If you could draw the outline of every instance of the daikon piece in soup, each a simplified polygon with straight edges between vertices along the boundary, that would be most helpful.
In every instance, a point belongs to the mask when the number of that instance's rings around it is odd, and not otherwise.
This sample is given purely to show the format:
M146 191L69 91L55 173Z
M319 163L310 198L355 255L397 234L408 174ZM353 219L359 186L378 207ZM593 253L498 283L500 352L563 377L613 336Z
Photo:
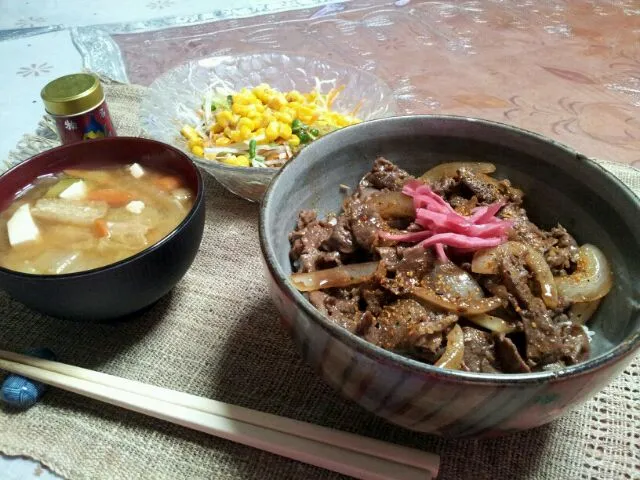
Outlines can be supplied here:
M74 273L102 267L133 256L164 238L180 224L192 208L195 197L194 192L185 187L179 177L136 164L112 168L88 169L69 169L54 175L42 176L18 193L12 203L0 215L0 266L18 272L50 275Z

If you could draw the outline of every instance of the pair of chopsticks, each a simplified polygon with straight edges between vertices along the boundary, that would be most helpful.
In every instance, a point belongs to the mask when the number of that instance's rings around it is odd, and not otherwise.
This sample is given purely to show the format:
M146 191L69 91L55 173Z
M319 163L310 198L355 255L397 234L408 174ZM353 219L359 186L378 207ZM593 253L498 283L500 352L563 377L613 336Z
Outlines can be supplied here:
M291 419L139 382L57 362L0 350L0 369L97 400L285 457L363 480L432 480L438 475L439 457L434 454Z

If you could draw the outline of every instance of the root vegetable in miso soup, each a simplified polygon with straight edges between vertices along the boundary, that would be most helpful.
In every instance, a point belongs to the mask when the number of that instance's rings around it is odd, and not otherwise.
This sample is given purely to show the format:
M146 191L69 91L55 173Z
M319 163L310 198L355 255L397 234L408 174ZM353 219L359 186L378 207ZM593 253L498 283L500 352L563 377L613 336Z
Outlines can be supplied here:
M134 255L161 240L179 225L191 209L194 199L194 193L183 186L180 178L133 163L127 166L97 169L72 169L39 178L16 196L11 205L0 214L0 266L12 270L32 274L56 275L84 271L109 265Z

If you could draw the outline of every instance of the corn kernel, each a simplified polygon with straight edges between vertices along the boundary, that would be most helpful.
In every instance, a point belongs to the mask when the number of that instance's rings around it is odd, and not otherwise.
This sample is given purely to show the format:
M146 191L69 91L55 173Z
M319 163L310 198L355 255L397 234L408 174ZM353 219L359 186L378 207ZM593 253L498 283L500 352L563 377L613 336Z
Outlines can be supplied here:
M305 100L304 96L298 91L296 90L292 90L286 94L286 99L290 102L304 102Z
M300 115L299 117L298 117L300 121L306 124L308 124L312 123L314 119L313 116Z
M216 113L216 120L224 129L224 127L228 127L230 122L233 117L233 114L228 110L223 110L223 111Z
M301 105L297 110L298 115L301 117L305 116L306 117L313 116L315 113L315 108L313 108L307 105Z
M237 128L239 129L243 129L241 128L246 127L250 129L248 130L253 130L254 128L254 123L251 119L246 117L241 117L237 123Z
M279 133L279 125L277 121L273 120L267 125L265 132L266 139L269 141L273 141L278 137Z
M279 121L283 123L290 124L292 123L293 119L291 115L287 112L281 111L279 111L274 113L274 117Z
M280 123L279 126L279 135L282 139L287 140L291 139L292 133L292 129L290 125L286 123Z
M251 165L251 163L248 157L244 155L240 155L236 157L236 160L239 166L247 166L247 167Z
M229 138L235 143L242 141L242 137L240 131L236 130L231 130L230 135L229 133Z
M215 141L215 145L218 146L225 146L231 144L231 139L225 136L219 136Z
M204 155L204 151L203 147L199 146L195 146L191 148L192 153L196 155L201 157Z
M298 136L294 134L292 134L288 141L290 146L292 147L296 147L300 144L300 140Z
M252 132L250 128L246 126L244 126L239 129L239 131L241 140L247 140L251 138Z
M265 103L269 103L267 101L267 96L270 90L270 89L269 85L265 84L261 84L253 88L252 92L258 99Z
M247 105L255 103L258 99L254 94L244 88L239 94L234 95L233 100L233 104L240 104Z
M254 132L253 133L252 138L256 140L257 143L262 144L267 143L266 138L265 130L264 128L260 128Z
M221 160L223 163L234 166L247 167L248 167L252 164L251 163L247 157L243 155L237 156L237 157L232 155L227 157L226 157Z
M260 127L266 128L271 122L275 120L275 117L271 115L265 115L261 118Z
M246 116L250 110L250 106L238 103L234 103L232 107L232 111L237 114L241 116Z
M269 105L275 96L273 92L269 91L267 91L263 96L261 99L261 100L265 105Z
M282 107L286 106L288 102L283 94L279 92L278 92L269 100L268 105L272 108L276 110L280 110Z
M193 127L189 125L184 125L181 130L181 134L188 140L195 140L199 138L199 136Z
M340 116L338 118L337 116L336 124L341 127L349 126L348 125L348 123L344 117Z
M224 131L224 126L219 123L215 123L211 128L211 130L215 135Z
M198 138L189 140L188 143L189 148L192 148L196 146L203 146L204 144L204 142L202 138L198 137Z

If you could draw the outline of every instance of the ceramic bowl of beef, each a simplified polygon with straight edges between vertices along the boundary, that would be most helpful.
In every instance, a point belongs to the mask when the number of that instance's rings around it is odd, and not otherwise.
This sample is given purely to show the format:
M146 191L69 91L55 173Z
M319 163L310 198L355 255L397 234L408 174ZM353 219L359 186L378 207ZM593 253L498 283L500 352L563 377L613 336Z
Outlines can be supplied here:
M148 307L170 291L191 266L202 239L204 224L204 186L199 171L185 154L167 144L140 138L115 137L66 145L43 152L21 163L0 176L0 288L18 301L33 309L55 317L86 322L120 319Z
M545 137L510 126L472 118L445 116L407 116L372 121L330 134L305 149L271 183L261 209L260 240L273 300L304 358L339 392L377 415L408 429L448 437L487 437L528 429L548 423L597 393L629 364L640 346L639 292L640 256L640 201L625 185L593 161Z

